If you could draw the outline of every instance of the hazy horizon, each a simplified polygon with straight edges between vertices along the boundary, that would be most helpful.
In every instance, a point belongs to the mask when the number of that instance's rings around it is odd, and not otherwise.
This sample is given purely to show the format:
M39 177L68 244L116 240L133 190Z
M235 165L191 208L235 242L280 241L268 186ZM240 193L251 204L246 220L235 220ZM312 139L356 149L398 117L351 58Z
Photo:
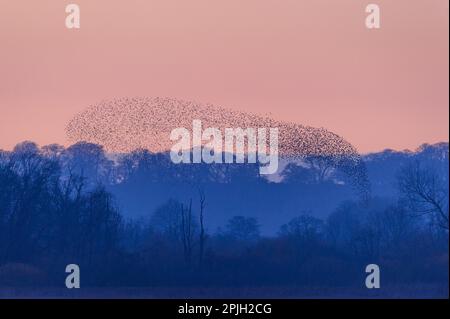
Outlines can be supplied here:
M385 148L378 150L371 151L365 152L360 152L360 155L368 155L382 152L391 150L397 152L408 152L406 151L414 152L418 151L421 146L424 145L430 145L432 146L438 144L444 143L449 144L450 142L448 141L437 141L432 143L428 142L424 142L419 144L415 147L411 148L397 149L389 148ZM20 141L15 144L10 148L1 148L0 146L0 151L13 151L14 147L19 144L21 143L28 142L36 143L38 147L41 147L50 145L55 144L60 145L67 148L68 147L75 144L76 143L59 144L61 143L50 143L40 144L35 141L31 140L22 140L24 141ZM106 154L125 154L129 152L111 152L105 151ZM171 150L166 150L158 153L167 152ZM87 142L90 143L92 142Z

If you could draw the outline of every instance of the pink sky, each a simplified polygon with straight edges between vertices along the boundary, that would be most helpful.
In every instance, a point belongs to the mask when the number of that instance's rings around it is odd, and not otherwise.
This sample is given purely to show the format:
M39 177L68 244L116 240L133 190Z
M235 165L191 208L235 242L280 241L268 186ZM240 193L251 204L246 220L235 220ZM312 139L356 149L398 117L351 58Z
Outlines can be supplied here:
M141 0L114 1L102 0L42 0L38 1L0 0L0 148L7 149L24 140L33 140L42 145L56 142L66 145L65 126L74 114L104 99L129 96L163 96L214 104L259 113L272 113L276 118L328 129L342 136L362 152L375 151L386 148L413 149L423 142L448 141L449 119L449 83L448 0L339 0ZM65 29L65 5L76 2L81 7L81 30ZM370 2L381 6L381 30L365 29L365 6Z

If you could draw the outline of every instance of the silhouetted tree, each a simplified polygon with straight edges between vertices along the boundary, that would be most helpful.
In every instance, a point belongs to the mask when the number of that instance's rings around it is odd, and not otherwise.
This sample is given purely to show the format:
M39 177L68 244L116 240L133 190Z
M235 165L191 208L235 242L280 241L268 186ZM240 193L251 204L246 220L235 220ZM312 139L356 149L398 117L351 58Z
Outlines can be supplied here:
M408 203L411 210L420 215L428 215L441 227L447 230L449 229L448 181L438 175L436 171L430 167L422 167L421 163L417 161L408 165L399 172L398 179L398 185L401 193Z
M259 224L255 218L250 217L238 216L233 216L228 222L226 226L225 235L235 240L245 242L255 242L260 236Z
M151 227L155 231L165 236L170 240L180 242L182 241L182 225L181 207L184 205L178 201L173 199L169 199L166 203L163 204L154 211L150 219L150 223Z
M280 227L280 235L292 237L300 239L305 242L311 242L317 240L323 234L324 228L323 230L324 225L323 221L310 215L310 213L306 212L305 213L293 219L288 223Z

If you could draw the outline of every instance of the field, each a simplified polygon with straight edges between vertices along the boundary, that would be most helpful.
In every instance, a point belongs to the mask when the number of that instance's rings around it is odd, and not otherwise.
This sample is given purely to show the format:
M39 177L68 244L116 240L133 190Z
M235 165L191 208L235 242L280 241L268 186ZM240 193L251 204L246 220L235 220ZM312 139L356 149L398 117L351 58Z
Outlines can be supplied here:
M380 298L399 299L420 298L447 299L449 295L449 288L445 285L403 285L399 286L380 287L380 289L352 288L345 287L341 288L331 288L313 287L309 288L287 287L252 287L230 288L186 288L180 287L162 288L158 287L148 288L133 287L121 288L83 288L79 289L51 288L0 288L0 299L23 298L82 298L95 299L99 298L114 299L168 299L215 298L248 299L252 298L275 299L349 299L373 299Z

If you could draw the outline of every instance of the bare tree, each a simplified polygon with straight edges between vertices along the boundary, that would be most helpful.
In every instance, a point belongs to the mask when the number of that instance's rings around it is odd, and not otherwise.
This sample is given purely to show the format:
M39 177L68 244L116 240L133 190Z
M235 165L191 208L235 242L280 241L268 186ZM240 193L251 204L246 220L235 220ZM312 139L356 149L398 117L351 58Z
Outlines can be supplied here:
M181 235L185 260L188 263L190 263L192 254L194 228L192 216L192 199L191 199L188 207L181 205Z
M205 199L205 195L203 190L199 188L200 203L200 207L199 220L200 224L199 243L199 265L201 266L203 262L204 249L205 239L206 239L204 225L204 217Z
M417 215L421 216L425 215L429 216L436 221L439 226L447 230L449 229L449 223L448 216L449 212L448 203L448 189L444 178L441 177L435 169L422 167L420 162L414 162L401 170L398 176L398 184L400 192L406 200L410 207Z

